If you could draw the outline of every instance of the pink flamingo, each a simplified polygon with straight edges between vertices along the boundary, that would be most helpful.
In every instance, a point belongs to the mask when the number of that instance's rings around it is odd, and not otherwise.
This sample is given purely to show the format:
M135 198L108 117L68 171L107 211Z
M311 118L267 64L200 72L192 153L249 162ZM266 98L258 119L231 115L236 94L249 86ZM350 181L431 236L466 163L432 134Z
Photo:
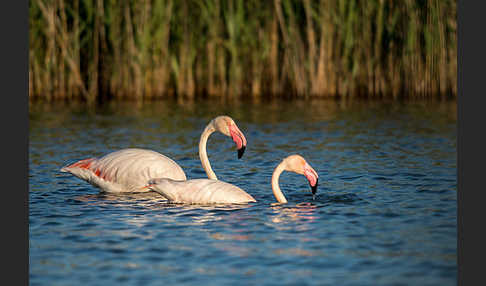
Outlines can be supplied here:
M85 159L61 168L60 171L64 172L68 172L79 178L88 182L106 192L114 193L131 192L145 192L150 191L146 183L153 178L167 178L175 180L186 180L186 175L180 166L170 158L157 152L150 150L134 148L129 148L110 153L100 158L91 158ZM237 146L238 158L241 158L245 150L247 141L244 135L239 129L233 119L228 116L218 116L211 121L206 127L201 135L199 145L199 154L202 165L209 179L218 180L211 167L206 151L206 145L209 137L213 132L217 131L227 136L231 137Z
M195 179L183 181L166 178L151 179L148 183L149 188L160 194L171 202L178 203L203 204L217 204L257 202L252 196L237 186L221 181L206 179ZM273 194L279 203L288 203L278 184L280 174L284 171L289 171L304 175L309 182L314 197L317 190L318 176L317 172L310 166L302 156L298 155L290 155L284 159L275 169L273 173L271 182Z

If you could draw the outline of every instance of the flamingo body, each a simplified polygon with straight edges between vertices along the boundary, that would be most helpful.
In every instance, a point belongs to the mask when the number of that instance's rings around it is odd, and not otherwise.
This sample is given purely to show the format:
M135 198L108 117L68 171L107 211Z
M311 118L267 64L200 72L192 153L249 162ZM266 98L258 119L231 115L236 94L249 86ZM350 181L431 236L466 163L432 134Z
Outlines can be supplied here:
M91 158L85 159L64 167L60 171L70 173L81 179L86 181L106 192L118 193L131 192L148 192L147 182L151 179L156 178L167 178L175 180L186 180L186 176L181 167L170 158L155 151L135 148L129 148L110 153L100 158ZM207 140L212 133L217 131L233 139L236 145L239 159L243 155L246 145L246 139L244 135L230 116L218 116L209 122L201 135L199 145L199 156L203 167L209 179L217 180L217 176L213 171L209 162L206 150Z
M257 202L253 197L237 186L219 180L203 179L195 179L184 181L180 181L164 178L149 180L149 188L160 194L166 198L171 202L178 203L201 204L216 204L239 203Z
M70 165L63 167L61 171L70 173L77 177L86 181L106 192L113 192L117 193L128 192L146 192L150 190L146 186L147 181L153 178L158 178L162 177L169 178L176 180L186 180L186 175L180 166L167 156L151 150L133 148L129 148L110 153L100 158L91 158L82 160Z
M180 181L163 178L153 179L148 181L148 188L160 194L168 200L177 203L202 204L219 204L240 203L257 202L254 198L239 187L225 182L212 179L196 179L184 181ZM279 186L278 182L280 174L284 171L289 171L304 175L308 180L312 190L313 198L317 189L318 177L317 173L306 161L302 156L296 154L286 157L274 170L271 181L273 194L279 203L288 203Z

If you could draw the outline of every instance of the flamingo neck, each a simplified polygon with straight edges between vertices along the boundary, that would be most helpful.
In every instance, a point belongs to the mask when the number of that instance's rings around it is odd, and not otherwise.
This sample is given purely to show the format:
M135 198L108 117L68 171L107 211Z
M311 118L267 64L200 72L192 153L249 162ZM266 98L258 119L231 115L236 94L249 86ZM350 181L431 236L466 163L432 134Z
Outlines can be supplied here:
M210 164L207 154L206 150L207 142L208 139L211 134L216 131L211 121L207 126L201 135L199 145L199 156L203 167L209 179L212 179L217 180L217 177L213 171Z
M287 203L287 201L279 186L279 177L281 173L285 170L285 166L284 162L281 162L275 169L272 176L272 190L275 197L279 203Z

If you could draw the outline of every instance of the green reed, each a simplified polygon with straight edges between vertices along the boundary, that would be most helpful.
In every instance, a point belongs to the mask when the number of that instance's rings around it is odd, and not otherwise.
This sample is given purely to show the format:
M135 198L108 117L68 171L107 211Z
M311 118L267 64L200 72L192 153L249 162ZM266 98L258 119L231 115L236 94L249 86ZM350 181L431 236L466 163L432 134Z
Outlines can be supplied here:
M181 95L192 98L198 95L221 96L338 96L403 96L418 97L457 94L456 2L447 0L414 1L410 0L399 1L277 0L269 1L247 0L73 0L31 0L29 6L29 96L48 98L83 98L89 100L123 97L148 98Z

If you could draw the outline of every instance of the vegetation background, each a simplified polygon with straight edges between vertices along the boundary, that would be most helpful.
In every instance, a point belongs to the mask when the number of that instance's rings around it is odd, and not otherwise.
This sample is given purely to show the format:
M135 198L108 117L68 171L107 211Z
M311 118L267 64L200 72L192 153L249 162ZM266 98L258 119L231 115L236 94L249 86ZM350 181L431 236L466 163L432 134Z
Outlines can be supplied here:
M146 99L181 96L189 98L209 96L222 97L262 97L266 96L311 97L457 97L457 46L456 1L444 0L415 1L411 0L395 1L373 0L368 1L308 0L143 0L30 0L29 8L29 97L48 99L82 99L88 101L128 98Z

